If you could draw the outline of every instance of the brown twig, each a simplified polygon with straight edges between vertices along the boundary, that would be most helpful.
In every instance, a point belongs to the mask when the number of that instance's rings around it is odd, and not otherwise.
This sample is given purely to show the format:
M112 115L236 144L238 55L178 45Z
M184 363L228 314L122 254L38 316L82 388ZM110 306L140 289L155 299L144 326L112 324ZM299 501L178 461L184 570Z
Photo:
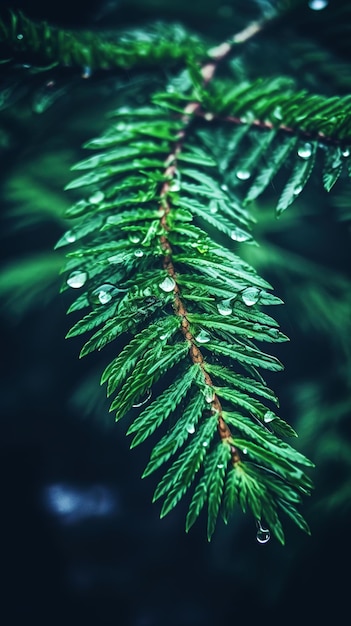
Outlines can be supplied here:
M177 281L176 271L172 259L172 249L166 234L160 236L160 243L164 252L163 265L169 276L173 279L175 284L173 290L174 298L173 307L175 312L181 319L181 330L185 338L190 344L189 354L193 364L198 364L202 371L205 384L213 388L213 381L206 370L204 357L191 331L187 313ZM162 228L166 233L169 229L167 218L171 210L169 199L169 193L171 186L171 182L177 171L177 158L182 149L188 129L195 115L201 116L201 103L196 100L187 104L182 115L183 127L178 135L172 151L166 160L165 181L162 185L160 195L163 214L161 221ZM209 51L211 61L203 66L201 70L203 85L207 85L213 78L220 62L229 55L235 45L243 43L254 36L262 30L263 23L254 22L243 30L235 35L229 42L225 42ZM229 442L232 462L234 464L240 462L240 454L233 444L232 434L223 417L222 407L218 396L214 393L210 404L212 412L217 415L217 429L221 440Z

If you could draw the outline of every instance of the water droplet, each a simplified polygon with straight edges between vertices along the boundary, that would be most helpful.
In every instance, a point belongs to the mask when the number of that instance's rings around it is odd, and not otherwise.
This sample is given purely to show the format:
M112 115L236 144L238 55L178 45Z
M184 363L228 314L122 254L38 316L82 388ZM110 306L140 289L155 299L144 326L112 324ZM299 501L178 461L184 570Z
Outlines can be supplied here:
M255 118L255 113L254 115L253 111L248 111L243 115L241 117L241 121L244 123L249 123L253 122Z
M294 188L293 194L297 196L298 195L300 194L303 188L301 185L299 185Z
M179 191L181 187L179 181L175 180L173 180L170 185L169 187L170 191Z
M135 251L134 254L135 257L140 258L144 255L144 252L141 250L139 249Z
M342 155L344 158L348 158L350 155L350 149L348 148L344 148L342 151Z
M245 456L248 452L247 448L243 448L242 451L242 452Z
M60 242L56 245L60 245L61 246L67 244L74 243L76 240L76 236L74 232L75 231L70 230L68 231L66 231L66 232L60 240Z
M210 203L209 210L211 214L216 214L218 210L217 202L212 200Z
M176 284L174 280L171 276L167 276L159 285L160 289L161 289L166 292L172 292Z
M111 284L106 283L93 290L89 296L89 300L91 304L95 304L97 305L102 304L104 305L109 303L120 291L118 288Z
M132 405L134 409L142 406L146 403L147 403L149 399L150 399L152 394L152 390L151 389L147 390L145 397L139 402Z
M195 430L195 425L193 424L189 424L186 428L187 432L190 434L194 434Z
M306 142L299 147L297 152L298 154L301 158L306 159L310 158L312 154L312 146L310 143Z
M260 289L256 287L247 287L242 293L242 300L246 306L252 306L258 302L260 294Z
M308 4L310 9L315 10L317 11L322 10L328 6L328 0L310 0Z
M206 389L205 395L205 399L207 403L209 403L213 402L215 398L215 394L213 390L211 388L207 390Z
M89 197L89 202L92 204L97 204L103 201L105 196L104 197L104 193L102 191L98 190Z
M17 33L17 38L18 40L22 40L24 37L25 36L21 33L19 33L18 35Z
M116 129L119 131L122 131L126 129L127 127L126 123L122 122L120 122L116 125Z
M217 308L220 315L227 316L232 314L232 307L230 306L230 302L228 299L217 304Z
M226 184L222 184L221 187L222 190L224 191L228 191L229 188L228 187Z
M263 420L265 423L268 423L274 420L275 419L275 415L272 411L268 410L264 415Z
M238 242L243 242L249 240L251 237L251 235L245 231L239 228L237 228L232 231L231 232L230 236L232 240L234 240Z
M209 445L208 441L205 441L201 444L205 447L207 447Z
M141 241L141 237L137 234L133 234L133 233L129 235L128 238L131 243L139 243Z
M167 334L162 334L159 336L160 340L164 341L162 340L165 340L167 338Z
M217 468L220 469L222 469L226 466L222 463L218 463L220 464L217 464Z
M258 519L256 523L258 529L257 531L256 538L258 542L258 543L263 544L267 543L270 539L270 530L265 528L261 525L261 523Z
M206 114L205 112L204 119L208 121L212 121L214 119L214 115L213 113L207 112Z
M236 177L240 180L247 180L250 178L251 174L249 171L245 170L237 170L236 173Z
M67 279L67 285L73 288L77 289L82 287L86 282L88 278L88 276L87 272L83 271L76 270L76 271L71 272Z
M209 342L211 338L208 332L204 330L200 330L200 331L195 338L196 341L203 344Z

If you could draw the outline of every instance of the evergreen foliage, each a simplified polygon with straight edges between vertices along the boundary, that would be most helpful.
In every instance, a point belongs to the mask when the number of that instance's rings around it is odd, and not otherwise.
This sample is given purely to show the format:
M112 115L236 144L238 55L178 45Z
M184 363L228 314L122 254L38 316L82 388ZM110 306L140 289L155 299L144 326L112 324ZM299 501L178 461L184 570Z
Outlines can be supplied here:
M178 28L157 27L152 31L122 34L118 42L111 43L97 33L69 33L45 24L34 24L23 15L13 13L0 23L1 40L12 52L8 64L24 52L33 54L40 64L79 66L91 70L125 68L144 71L146 65L173 66L165 85L152 87L146 101L130 103L111 110L107 130L83 145L88 154L72 167L74 176L65 189L77 197L64 216L73 223L55 245L61 254L66 249L63 290L73 289L78 294L68 310L77 317L67 337L89 334L80 352L82 357L112 344L115 355L101 376L116 420L125 419L133 448L150 438L153 447L143 477L163 469L153 500L162 499L161 518L170 512L185 496L190 498L185 528L188 532L206 506L207 514L207 536L210 541L219 515L227 523L236 505L253 514L260 532L266 523L279 542L284 543L281 512L307 533L309 528L299 510L302 497L310 493L313 485L306 470L314 464L284 439L297 436L295 430L275 412L280 403L265 381L264 372L280 372L284 365L261 344L272 346L288 339L264 307L282 304L269 283L244 258L242 247L255 246L253 206L272 184L281 188L276 197L276 213L281 215L300 195L313 175L329 193L338 179L351 174L349 162L351 136L350 95L330 96L304 90L287 76L243 79L232 57L245 42L263 31L270 20L255 23L216 48ZM273 19L283 20L298 3L279 3Z

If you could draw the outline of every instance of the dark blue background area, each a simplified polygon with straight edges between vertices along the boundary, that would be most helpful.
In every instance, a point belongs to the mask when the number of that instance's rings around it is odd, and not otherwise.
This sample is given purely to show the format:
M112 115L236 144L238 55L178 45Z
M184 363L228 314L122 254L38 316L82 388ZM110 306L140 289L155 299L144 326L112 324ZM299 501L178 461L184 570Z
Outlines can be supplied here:
M23 401L19 414L4 416L1 447L1 478L2 512L1 517L2 623L17 626L30 619L38 625L117 624L124 626L212 626L234 619L253 625L257 621L279 623L285 613L284 623L292 623L300 619L326 623L342 616L348 605L348 576L345 570L349 555L349 519L340 517L312 527L312 537L306 537L287 524L287 545L283 548L273 539L266 545L257 545L253 520L238 510L227 529L220 523L211 544L207 543L203 518L187 536L184 531L185 505L181 505L164 520L158 520L158 504L151 505L153 480L140 481L145 452L129 451L122 431L116 427L104 432L81 421L57 400L55 409L51 399L33 395L33 406ZM52 497L58 490L61 500Z
M288 522L286 526L287 544L283 549L273 538L267 545L257 545L254 520L238 510L227 528L221 522L211 544L206 541L206 520L202 517L188 535L184 529L187 502L181 503L163 520L159 519L160 505L151 503L156 478L140 479L151 449L146 446L130 451L123 424L106 424L107 406L101 389L102 424L82 418L67 400L74 391L74 386L96 365L101 370L98 358L93 356L86 363L78 361L79 341L65 342L63 328L66 306L63 298L45 308L45 315L34 314L16 326L4 315L1 326L2 359L1 366L2 413L0 447L0 569L2 573L0 623L4 626L19 626L25 623L41 626L206 626L248 624L334 623L344 621L349 612L350 518L342 509L336 516L312 518L312 537L306 536ZM6 4L20 7L30 16L47 19L68 26L88 26L103 3L91 1L84 3L84 9L72 2L48 3L23 1ZM313 341L300 368L319 367L324 345ZM289 375L296 375L298 355L298 347L282 354ZM332 481L338 482L337 469L331 467ZM10 254L10 244L4 244L3 255ZM323 496L323 485L319 484L316 498ZM126 22L135 20L127 12L122 15Z

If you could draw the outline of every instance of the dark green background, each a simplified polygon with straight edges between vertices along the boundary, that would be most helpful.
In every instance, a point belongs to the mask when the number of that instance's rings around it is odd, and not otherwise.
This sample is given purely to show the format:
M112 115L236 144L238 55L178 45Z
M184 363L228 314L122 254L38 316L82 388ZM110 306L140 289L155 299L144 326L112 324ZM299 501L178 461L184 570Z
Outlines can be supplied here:
M287 522L285 548L273 540L263 546L256 544L254 521L238 511L228 528L220 524L210 545L205 538L205 519L201 519L189 535L184 534L185 502L160 522L158 505L152 505L153 479L139 480L149 454L143 447L130 451L123 424L114 425L102 393L94 393L103 365L95 355L78 362L80 340L63 340L70 324L65 315L70 297L41 293L38 304L19 317L7 305L13 295L6 291L1 314L1 341L2 347L0 473L2 508L0 527L2 586L0 617L3 626L18 626L22 624L80 626L214 626L218 624L321 623L345 621L349 613L350 511L350 421L348 335L311 323L310 317L323 315L323 307L311 313L310 295L314 279L333 293L335 276L350 277L349 229L347 223L338 221L335 207L317 183L311 183L299 208L292 207L279 225L270 217L273 205L266 199L258 233L262 240L261 267L287 305L276 313L292 343L279 345L274 353L286 364L286 371L268 380L281 398L281 414L300 431L299 449L316 461L316 491L303 509L313 532L309 538ZM33 253L50 251L63 231L54 206L69 203L62 189L70 179L69 167L80 157L80 144L104 128L110 100L121 97L118 85L97 78L95 88L84 86L79 74L71 90L48 111L36 116L15 103L12 112L0 112L7 140L2 161L1 185L3 266ZM218 43L260 14L260 2L139 0L119 2L23 2L5 3L22 9L30 17L45 19L64 27L115 29L125 25L142 26L152 20L177 20ZM321 71L321 65L301 70L299 39L322 43L327 51L336 51L339 62L348 63L351 57L342 39L329 37L304 7L287 28L262 43L266 62L255 44L249 47L247 59L252 73L267 75L291 70L300 82L322 93L344 93L347 88ZM305 270L285 274L264 258L267 241L297 254ZM46 496L55 486L81 498L67 514L51 510ZM325 317L339 314L340 297L325 301ZM16 227L16 206L29 206L24 228ZM30 222L28 214L40 205L43 219ZM296 47L285 48L284 42L288 32ZM317 272L311 276L307 260L317 264ZM110 514L96 514L111 503ZM83 407L92 409L87 417Z

